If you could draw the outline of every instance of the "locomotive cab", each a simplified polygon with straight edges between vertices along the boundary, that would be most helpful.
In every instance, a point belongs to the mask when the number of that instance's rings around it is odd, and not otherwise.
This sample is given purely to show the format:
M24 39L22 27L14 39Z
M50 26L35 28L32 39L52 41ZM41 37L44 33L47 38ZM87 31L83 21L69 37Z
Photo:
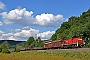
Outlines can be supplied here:
M75 36L73 36L73 37L65 41L64 46L70 47L74 48L72 47L83 47L85 43L82 38Z
M72 38L73 42L74 43L76 44L73 46L82 47L83 47L85 43L83 39L80 37L75 36L75 37Z

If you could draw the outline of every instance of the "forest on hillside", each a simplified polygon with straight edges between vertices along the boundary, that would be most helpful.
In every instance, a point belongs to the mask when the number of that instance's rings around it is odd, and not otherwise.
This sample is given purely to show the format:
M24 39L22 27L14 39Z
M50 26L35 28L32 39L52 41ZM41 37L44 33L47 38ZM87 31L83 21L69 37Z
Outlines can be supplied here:
M82 14L81 15L77 17L78 16L71 16L68 20L67 22L63 22L60 27L60 28L57 29L55 33L55 34L52 35L50 39L53 40L64 39L62 38L68 39L72 37L73 36L78 36L82 37L86 44L86 46L89 46L90 48L90 7L86 12L82 12Z

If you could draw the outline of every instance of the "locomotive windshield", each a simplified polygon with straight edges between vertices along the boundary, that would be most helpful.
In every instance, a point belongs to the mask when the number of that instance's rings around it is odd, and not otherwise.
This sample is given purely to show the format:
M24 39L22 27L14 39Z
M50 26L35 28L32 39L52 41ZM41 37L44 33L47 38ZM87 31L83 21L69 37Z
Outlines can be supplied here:
M71 38L78 38L78 36L74 36Z

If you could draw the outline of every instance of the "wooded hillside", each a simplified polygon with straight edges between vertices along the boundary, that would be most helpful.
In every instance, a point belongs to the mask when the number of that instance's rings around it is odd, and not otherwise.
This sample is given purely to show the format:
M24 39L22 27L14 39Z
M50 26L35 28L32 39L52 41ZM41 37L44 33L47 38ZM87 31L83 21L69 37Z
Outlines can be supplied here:
M79 17L75 16L70 17L68 20L68 22L63 22L60 27L60 28L57 29L55 33L55 35L54 33L51 37L51 40L56 40L64 38L67 39L72 38L70 37L77 35L75 36L79 36L83 38L86 43L87 47L88 46L90 45L90 9L88 9L88 11L82 13Z

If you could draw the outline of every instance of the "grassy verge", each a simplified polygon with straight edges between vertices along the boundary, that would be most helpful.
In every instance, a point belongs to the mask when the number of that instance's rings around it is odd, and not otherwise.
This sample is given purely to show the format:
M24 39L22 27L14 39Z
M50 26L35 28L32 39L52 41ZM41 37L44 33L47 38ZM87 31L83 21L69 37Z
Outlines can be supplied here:
M43 52L31 51L32 52L28 51L30 52L23 52L8 54L4 54L0 53L0 60L67 60L65 59L70 60L89 60L90 58L90 51L84 52L50 52L52 51L47 52Z

